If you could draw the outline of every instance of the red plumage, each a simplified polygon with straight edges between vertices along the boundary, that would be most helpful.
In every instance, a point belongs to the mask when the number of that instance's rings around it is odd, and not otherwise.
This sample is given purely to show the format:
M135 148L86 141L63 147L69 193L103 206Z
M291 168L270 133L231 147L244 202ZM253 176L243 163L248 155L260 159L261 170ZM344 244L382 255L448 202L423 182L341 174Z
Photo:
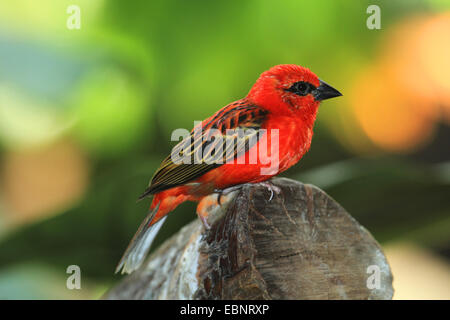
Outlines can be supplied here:
M320 101L341 95L338 91L321 81L309 69L296 65L278 65L262 73L246 97L224 107L200 124L203 134L210 129L218 130L222 137L232 137L227 134L227 129L252 129L258 137L253 145L248 141L254 141L247 137L245 152L233 156L222 164L175 164L170 156L165 159L155 174L148 188L141 198L154 194L150 214L141 225L118 266L116 272L122 268L124 272L132 272L141 264L160 226L159 221L184 201L199 201L197 212L205 223L205 208L211 204L210 195L219 190L245 183L252 183L264 181L296 164L309 149L313 133L313 127ZM262 147L263 141L267 143L267 158L277 158L277 164L269 163L257 153L256 161L249 163L249 153ZM273 167L272 172L262 174L262 170ZM207 143L201 146L203 152L207 147ZM181 146L181 141L174 149ZM193 132L191 138L195 139Z

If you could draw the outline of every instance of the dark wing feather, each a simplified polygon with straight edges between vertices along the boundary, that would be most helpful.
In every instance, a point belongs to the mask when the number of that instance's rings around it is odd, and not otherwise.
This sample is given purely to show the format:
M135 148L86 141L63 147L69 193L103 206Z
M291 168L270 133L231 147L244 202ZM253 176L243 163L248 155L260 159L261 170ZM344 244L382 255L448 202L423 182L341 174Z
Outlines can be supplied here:
M249 104L244 100L242 100L225 107L208 119L201 123L201 130L193 129L190 135L177 144L172 150L171 155L165 158L151 180L150 185L139 198L139 200L144 198L149 195L187 183L193 180L231 160L235 159L253 146L257 141L259 137L258 133L267 115L267 111L257 106ZM178 161L173 162L172 155L178 155L183 156L187 163L181 163ZM230 132L230 129L245 129L238 132ZM215 154L215 150L220 150L220 154ZM222 160L218 163L218 159Z

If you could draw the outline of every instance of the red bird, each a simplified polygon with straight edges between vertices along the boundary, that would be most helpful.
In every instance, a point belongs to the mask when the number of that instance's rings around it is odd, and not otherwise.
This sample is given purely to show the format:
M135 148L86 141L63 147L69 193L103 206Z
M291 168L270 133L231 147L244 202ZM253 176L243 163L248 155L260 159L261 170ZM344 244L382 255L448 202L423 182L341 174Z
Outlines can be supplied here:
M307 68L291 64L275 66L261 74L246 97L224 107L195 127L189 136L184 139L173 148L171 154L163 161L151 180L150 185L139 199L154 195L149 212L131 241L117 267L116 272L131 273L141 265L150 248L152 242L168 214L184 201L198 201L197 213L207 228L207 209L211 204L220 202L220 194L228 188L246 183L262 182L286 170L298 162L310 147L318 106L322 100L340 96L342 94L321 80ZM183 157L191 161L175 161L173 155ZM266 182L272 193L276 187ZM220 161L209 161L213 158ZM250 161L251 155L255 155Z

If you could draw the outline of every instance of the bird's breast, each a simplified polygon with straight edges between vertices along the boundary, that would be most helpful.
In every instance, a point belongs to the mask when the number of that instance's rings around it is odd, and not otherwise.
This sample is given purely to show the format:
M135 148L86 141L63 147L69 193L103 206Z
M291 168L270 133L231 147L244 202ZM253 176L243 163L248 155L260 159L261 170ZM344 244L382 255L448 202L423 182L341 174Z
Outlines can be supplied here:
M283 117L275 121L271 129L278 129L279 131L278 145L279 153L279 172L284 171L297 163L310 148L313 133L312 126L299 119L288 117Z

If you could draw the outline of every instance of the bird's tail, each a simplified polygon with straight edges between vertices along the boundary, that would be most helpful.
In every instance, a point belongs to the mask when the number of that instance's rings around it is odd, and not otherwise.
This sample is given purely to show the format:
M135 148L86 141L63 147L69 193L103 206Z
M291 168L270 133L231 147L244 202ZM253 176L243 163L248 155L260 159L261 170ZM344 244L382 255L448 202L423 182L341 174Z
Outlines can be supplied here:
M167 216L162 217L156 223L150 224L158 211L159 203L155 208L150 211L139 227L136 233L132 239L116 268L115 273L122 271L121 273L131 273L140 267L144 260L150 248L153 241L164 222Z

